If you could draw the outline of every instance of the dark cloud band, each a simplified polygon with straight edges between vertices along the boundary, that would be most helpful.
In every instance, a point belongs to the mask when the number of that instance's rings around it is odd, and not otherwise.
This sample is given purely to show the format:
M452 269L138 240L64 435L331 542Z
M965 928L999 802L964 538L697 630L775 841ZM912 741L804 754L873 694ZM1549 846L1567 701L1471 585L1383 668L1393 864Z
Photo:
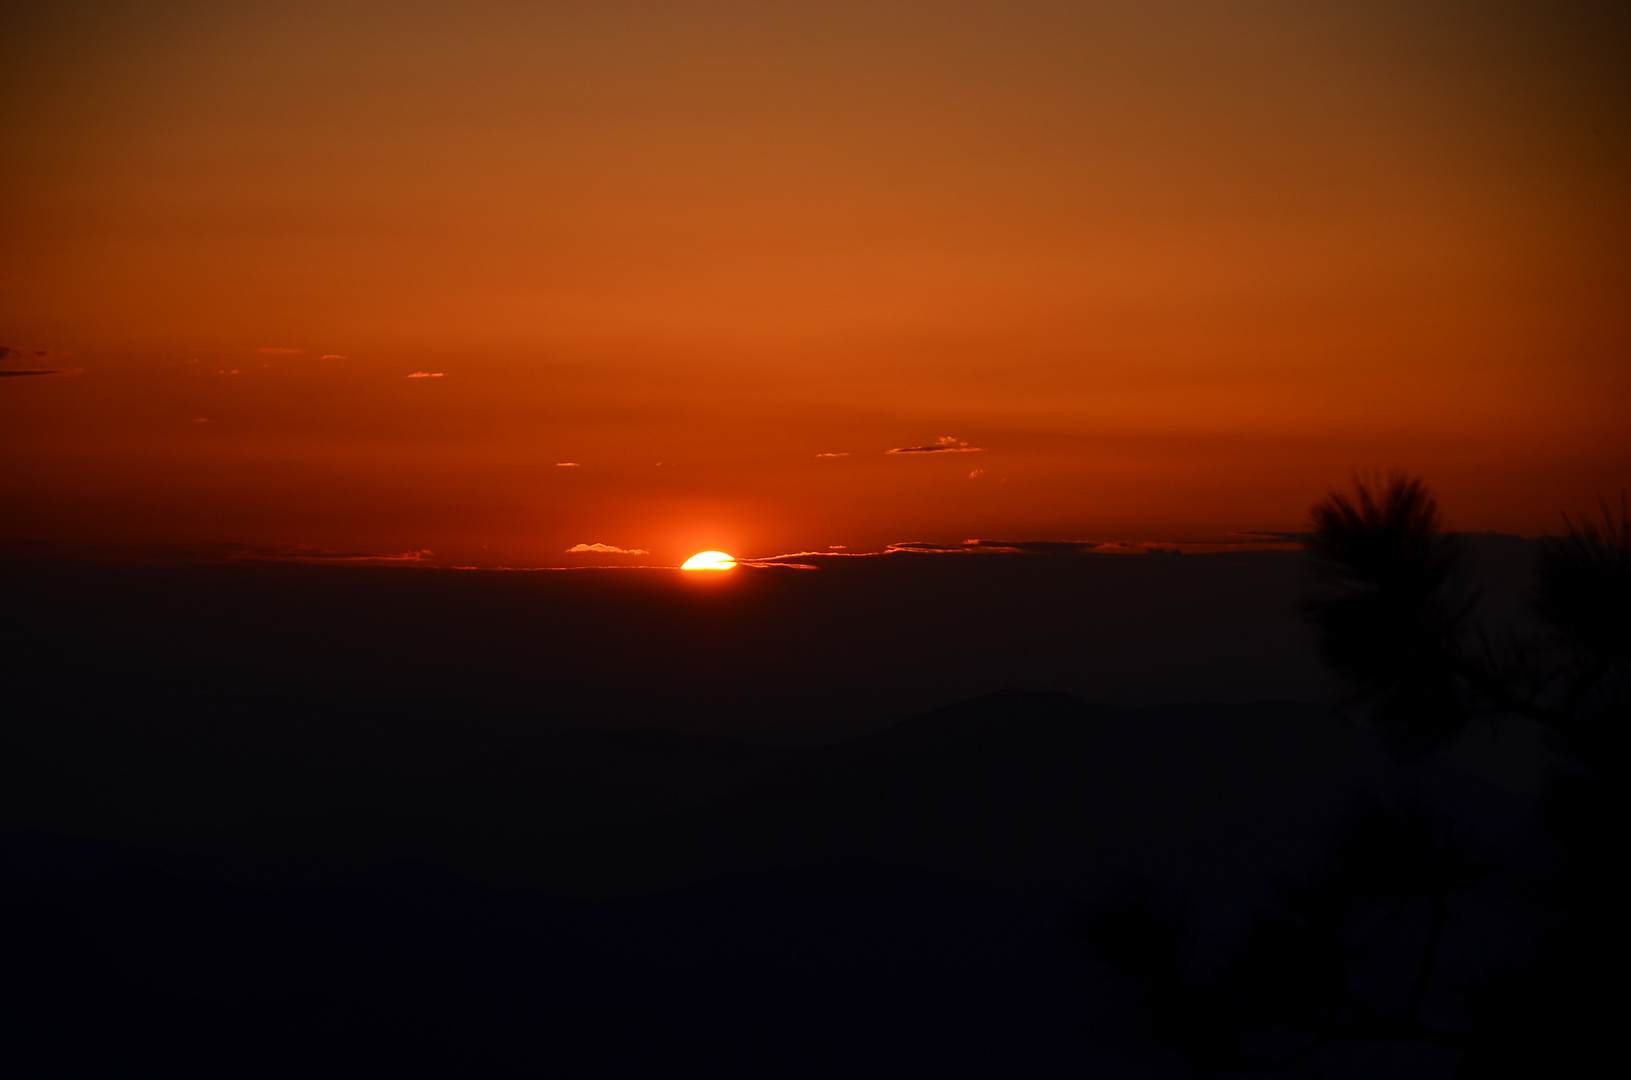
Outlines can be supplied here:
M952 436L942 436L932 444L920 446L893 448L885 452L890 455L983 452L985 448L971 445L965 441L959 440Z

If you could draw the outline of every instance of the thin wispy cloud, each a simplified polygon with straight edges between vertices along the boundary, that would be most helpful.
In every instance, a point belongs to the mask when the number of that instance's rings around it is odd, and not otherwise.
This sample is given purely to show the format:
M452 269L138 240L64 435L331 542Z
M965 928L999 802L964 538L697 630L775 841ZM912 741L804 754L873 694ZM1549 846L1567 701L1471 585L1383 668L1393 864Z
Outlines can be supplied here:
M178 558L183 561L248 562L270 561L283 562L377 564L411 564L428 562L435 554L429 548L393 553L327 549L316 545L292 543L276 544L229 543L202 546L188 552L178 549L152 549L171 558Z
M850 452L824 452L813 455L817 458L838 458L851 456Z
M261 346L257 351L263 354L272 355L292 355L305 353L307 350L299 348L276 346Z
M790 565L792 561L809 559L832 566L845 559L914 556L1102 557L1106 556L1206 554L1232 552L1288 552L1302 549L1306 542L1296 534L1274 533L1231 534L1229 539L1218 541L1085 540L1081 541L970 539L957 543L914 541L891 543L879 551L848 551L841 545L831 545L826 552L804 551L753 560L738 560L740 565Z
M1287 534L1254 534L1249 536L1221 541L1155 541L1145 540L1077 541L970 539L954 545L923 542L904 542L887 545L886 552L934 554L1078 555L1196 554L1233 551L1271 551L1296 550L1304 546Z
M650 552L645 549L625 549L612 545L600 543L587 544L579 543L568 549L566 553L589 553L635 555L644 555Z
M19 349L7 346L0 346L0 362L13 361L38 362L70 354L58 353L43 349L31 350ZM31 368L0 369L0 377L30 377L80 374L83 368L61 368L29 367Z
M953 436L942 436L931 445L894 448L885 452L890 455L983 452L985 448L974 446Z
M293 562L299 563L407 565L428 564L435 554L429 549L390 553L330 549L308 544L256 544L233 542L192 545L81 545L40 543L10 545L0 542L0 554L6 554L8 547L20 553L94 561L185 563Z
M738 566L766 569L770 568L814 571L822 568L819 564L798 561L803 559L818 558L832 561L860 557L873 553L855 553L830 549L823 551L800 551L754 559L736 559Z
M242 558L255 560L318 562L377 563L420 563L430 560L435 554L429 548L396 553L376 553L335 551L308 545L291 545L273 548L251 548L246 545Z
M579 462L572 461L567 461L563 462L557 462L555 467L581 467Z
M1130 554L1143 553L1153 548L1173 549L1174 545L1121 541L1011 541L984 539L968 539L959 544L942 544L927 542L901 542L888 545L886 552L933 554L1077 555L1098 554Z
M423 378L440 378L445 376L445 373L439 372L431 372L417 371L405 376L410 379Z
M345 355L339 354L322 354L320 358L322 360L344 360L349 358Z

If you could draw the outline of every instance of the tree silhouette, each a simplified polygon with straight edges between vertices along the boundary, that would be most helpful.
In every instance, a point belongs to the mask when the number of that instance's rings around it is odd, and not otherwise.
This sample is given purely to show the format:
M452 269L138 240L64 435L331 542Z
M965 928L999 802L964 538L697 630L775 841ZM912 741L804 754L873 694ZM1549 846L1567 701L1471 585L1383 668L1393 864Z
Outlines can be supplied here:
M1323 591L1304 604L1326 658L1374 708L1371 718L1397 749L1414 756L1440 745L1476 716L1515 712L1545 725L1565 763L1552 774L1545 806L1551 836L1568 856L1569 870L1547 890L1561 921L1540 961L1477 988L1474 1030L1464 1076L1527 1076L1570 1068L1605 1050L1616 1021L1608 1015L1609 983L1622 968L1625 894L1620 826L1625 817L1626 737L1631 727L1631 518L1624 495L1617 512L1603 500L1599 518L1563 515L1565 535L1543 541L1536 563L1532 610L1543 630L1498 642L1487 628L1468 625L1472 602L1458 580L1459 546L1441 534L1435 505L1421 480L1395 473L1383 483L1357 482L1353 499L1334 492L1315 508L1313 549Z
M1184 898L1145 883L1136 884L1087 912L1076 926L1099 960L1130 976L1142 989L1139 1000L1161 1041L1185 1056L1205 1075L1279 1072L1305 1061L1333 1043L1371 1046L1406 1043L1465 1050L1468 1032L1424 1011L1430 989L1470 1011L1474 988L1457 986L1441 972L1440 954L1454 899L1469 894L1499 863L1499 853L1457 831L1417 797L1392 801L1362 800L1330 836L1321 865L1279 883L1273 901L1257 912L1245 937L1223 963L1209 966L1187 945L1193 935Z
M1442 535L1437 504L1419 479L1393 474L1384 486L1357 483L1354 498L1334 492L1313 509L1314 531L1310 543L1319 592L1304 602L1303 610L1314 626L1321 655L1354 688L1361 700L1374 706L1373 721L1399 750L1414 754L1434 747L1461 729L1467 715L1456 681L1468 602L1457 595L1455 575L1461 555L1460 545Z
M1545 542L1538 559L1534 612L1548 629L1543 639L1511 639L1498 648L1489 629L1470 625L1476 598L1463 585L1464 546L1443 532L1436 503L1421 479L1395 472L1382 481L1356 480L1353 496L1333 491L1313 509L1311 547L1316 586L1301 608L1313 627L1322 656L1369 709L1370 719L1400 753L1414 757L1444 744L1476 716L1502 712L1523 715L1547 725L1581 764L1612 768L1603 755L1616 759L1631 710L1631 519L1623 499L1618 517L1603 503L1601 524L1564 515L1566 535Z
M1587 1063L1604 1060L1618 1022L1607 980L1617 972L1627 898L1620 871L1626 731L1631 727L1631 513L1601 504L1601 521L1564 516L1565 534L1541 544L1531 604L1541 630L1500 639L1475 622L1476 598L1464 584L1465 546L1443 532L1436 502L1420 479L1395 472L1381 481L1356 481L1352 495L1333 491L1312 510L1313 590L1301 605L1324 659L1345 682L1383 737L1406 761L1427 755L1480 717L1517 713L1547 726L1568 764L1553 775L1546 802L1552 837L1568 856L1569 870L1533 892L1532 931L1544 947L1529 956L1506 941L1488 942L1509 967L1450 977L1441 963L1442 940L1479 881L1500 865L1498 853L1455 832L1416 795L1394 802L1364 801L1329 838L1322 867L1282 883L1225 963L1207 968L1196 961L1187 904L1149 886L1134 888L1090 911L1076 926L1098 957L1144 987L1141 1000L1159 1038L1206 1074L1279 1073L1309 1060L1338 1039L1373 1047L1411 1043L1461 1051L1460 1078L1593 1074ZM1428 1001L1451 1002L1464 1021L1446 1029Z
M1552 722L1578 755L1593 759L1601 767L1610 766L1606 758L1620 758L1618 745L1631 718L1631 519L1623 494L1617 521L1606 501L1601 504L1603 528L1585 517L1579 523L1565 516L1567 536L1547 542L1537 565L1539 584L1535 605L1567 655L1554 676L1564 689Z

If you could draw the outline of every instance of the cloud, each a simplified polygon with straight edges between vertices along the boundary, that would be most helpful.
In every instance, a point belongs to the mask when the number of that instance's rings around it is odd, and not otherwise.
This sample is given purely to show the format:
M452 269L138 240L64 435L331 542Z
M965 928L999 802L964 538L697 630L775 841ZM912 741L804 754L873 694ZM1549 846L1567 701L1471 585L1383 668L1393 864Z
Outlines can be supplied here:
M445 373L437 372L431 372L417 371L406 376L408 378L437 378L444 377Z
M851 456L849 452L826 452L813 455L818 458L837 458Z
M822 569L821 565L796 560L815 558L828 560L827 565L833 565L840 559L863 557L871 553L853 553L828 549L824 551L800 551L754 559L737 558L737 566L761 569L787 569L811 571Z
M976 479L986 474L986 470L982 469L974 469L969 474L969 479Z
M1055 555L1124 554L1140 554L1153 550L1178 551L1179 545L1165 542L1131 541L1059 541L1047 540L1011 541L988 539L968 539L957 545L946 545L918 542L891 544L887 550L926 553L974 554Z
M160 544L115 546L45 544L25 544L21 550L39 556L93 561L183 563L211 563L276 562L371 564L421 564L431 559L435 553L428 549L391 553L334 550L307 544L254 544L230 542L181 546ZM0 553L15 545L0 544Z
M42 349L34 350L19 349L7 346L0 346L0 362L9 361L31 361L35 362L70 355ZM83 368L55 368L34 367L17 369L0 369L0 377L16 377L70 375L82 373Z
M587 544L580 543L568 549L566 553L592 553L611 554L644 555L650 553L645 549L625 549L615 546L601 543Z
M952 436L941 436L934 444L922 446L894 448L885 452L890 455L974 452L983 452L985 448L973 446Z
M358 563L417 563L426 561L433 557L434 551L423 549L397 553L375 553L352 551L338 551L305 544L252 545L248 544L225 543L206 550L205 557L214 556L215 561L286 561L328 563L335 562Z
M288 355L301 354L307 351L303 349L290 347L272 346L259 347L257 351L263 354L274 355Z
M1248 537L1219 541L1146 541L1126 540L1100 541L1053 541L1049 540L1011 541L987 539L969 539L956 546L916 542L890 544L886 551L962 554L1085 555L1213 553L1228 551L1271 551L1296 550L1305 545L1286 538L1290 534L1273 534L1279 537L1264 539L1268 534L1256 534Z
M979 552L991 552L1013 554L1085 554L1107 546L1096 542L1058 541L1009 541L978 539L970 539L963 542L963 549Z
M1074 555L1121 553L1141 553L1153 546L1142 542L1056 541L1009 541L985 539L968 539L959 544L939 544L927 542L902 542L889 544L885 553L951 554Z
M581 467L580 463L572 461L567 461L563 462L557 462L555 467Z
M322 360L344 360L349 358L345 355L339 354L322 354L320 358Z
M843 545L831 545L827 551L802 551L752 560L738 559L738 566L775 566L815 569L839 564L840 560L912 555L1086 557L1122 555L1169 555L1232 552L1288 552L1302 550L1307 544L1290 539L1301 534L1272 533L1228 534L1238 538L1219 541L1061 541L1050 540L1010 541L986 539L970 539L954 544L913 541L888 544L882 551L846 551Z

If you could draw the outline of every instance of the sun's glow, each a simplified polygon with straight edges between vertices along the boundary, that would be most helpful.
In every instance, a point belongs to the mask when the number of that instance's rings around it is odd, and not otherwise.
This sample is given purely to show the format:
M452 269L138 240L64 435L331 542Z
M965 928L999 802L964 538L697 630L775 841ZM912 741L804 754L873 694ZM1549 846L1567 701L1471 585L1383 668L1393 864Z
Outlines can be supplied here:
M683 563L681 568L685 570L713 571L728 570L735 567L736 562L732 556L723 552L710 550L701 552L692 556Z

